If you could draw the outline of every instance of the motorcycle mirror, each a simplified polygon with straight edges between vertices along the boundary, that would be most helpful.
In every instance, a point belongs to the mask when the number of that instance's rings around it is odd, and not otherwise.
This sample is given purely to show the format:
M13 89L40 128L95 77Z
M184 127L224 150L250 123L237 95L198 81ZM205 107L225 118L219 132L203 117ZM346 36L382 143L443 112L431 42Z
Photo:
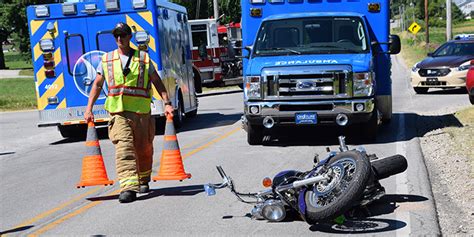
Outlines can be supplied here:
M315 164L319 163L319 155L317 154L315 154L313 161Z

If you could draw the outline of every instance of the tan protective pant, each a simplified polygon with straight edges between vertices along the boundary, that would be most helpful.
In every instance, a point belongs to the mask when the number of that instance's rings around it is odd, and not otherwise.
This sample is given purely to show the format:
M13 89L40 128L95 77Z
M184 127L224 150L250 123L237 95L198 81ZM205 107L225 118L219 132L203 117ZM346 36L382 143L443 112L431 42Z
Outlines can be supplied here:
M138 114L130 112L120 112L112 115L108 125L109 137L113 144L115 144L116 154L116 169L118 178L120 183L121 191L129 190L139 192L139 184L148 184L152 172L153 156L153 141L155 134L155 119L149 114Z

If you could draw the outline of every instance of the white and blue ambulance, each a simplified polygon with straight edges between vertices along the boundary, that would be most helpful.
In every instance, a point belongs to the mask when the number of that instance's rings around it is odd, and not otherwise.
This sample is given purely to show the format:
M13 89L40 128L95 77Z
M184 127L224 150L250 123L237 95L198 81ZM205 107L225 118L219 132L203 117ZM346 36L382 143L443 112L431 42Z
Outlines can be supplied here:
M64 137L78 136L81 129L85 129L83 114L87 105L89 93L96 75L96 70L102 55L117 48L114 38L111 31L118 22L124 22L134 29L134 35L131 42L133 48L147 51L165 86L176 111L175 122L179 126L185 116L191 117L197 115L198 103L195 91L200 91L201 83L194 80L192 68L192 46L190 29L185 8L164 0L85 0L43 5L34 5L27 8L33 64L35 76L38 109L40 118L38 126L57 126ZM103 105L105 101L107 88L103 92L99 97L93 110L98 125L108 123L108 114ZM163 103L155 88L153 90L152 115L164 116Z
M400 41L397 35L390 35L389 21L390 7L390 0L241 0L244 55L244 114L243 121L247 131L248 144L260 144L264 135L277 133L279 126L314 126L331 125L343 127L351 125L361 128L361 134L371 139L375 138L379 121L390 121L392 114L392 99L390 63L390 55L400 52Z

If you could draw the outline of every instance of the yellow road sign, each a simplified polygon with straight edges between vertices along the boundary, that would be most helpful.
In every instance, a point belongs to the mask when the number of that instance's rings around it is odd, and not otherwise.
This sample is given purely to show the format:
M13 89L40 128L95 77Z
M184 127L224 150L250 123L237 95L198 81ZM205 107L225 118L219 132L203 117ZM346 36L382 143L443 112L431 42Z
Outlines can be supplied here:
M415 34L419 33L418 32L421 28L422 27L415 22L413 22L408 29L411 33Z

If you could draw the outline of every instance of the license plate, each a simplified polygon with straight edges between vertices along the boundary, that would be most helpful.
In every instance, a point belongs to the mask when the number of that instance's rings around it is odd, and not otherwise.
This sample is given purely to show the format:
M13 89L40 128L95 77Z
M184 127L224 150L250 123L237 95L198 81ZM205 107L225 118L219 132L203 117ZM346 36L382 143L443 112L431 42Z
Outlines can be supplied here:
M427 82L438 82L438 78L427 78Z
M296 124L316 124L317 122L317 114L315 113L296 113L295 116L295 120Z

